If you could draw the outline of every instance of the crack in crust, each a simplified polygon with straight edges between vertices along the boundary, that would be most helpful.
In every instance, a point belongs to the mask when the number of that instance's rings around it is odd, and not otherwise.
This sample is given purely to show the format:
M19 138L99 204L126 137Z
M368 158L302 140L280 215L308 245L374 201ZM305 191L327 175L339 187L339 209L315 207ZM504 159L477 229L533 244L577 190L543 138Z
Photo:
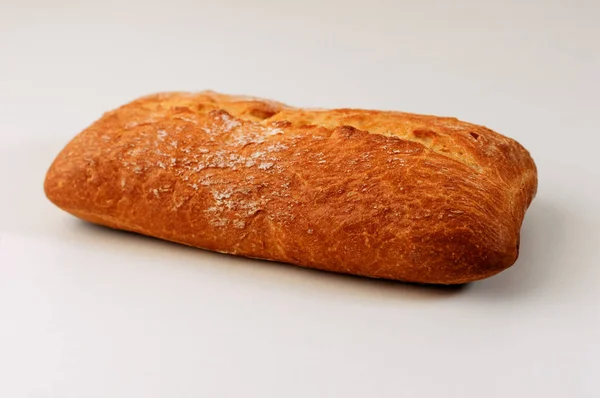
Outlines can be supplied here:
M156 105L173 110L187 111L192 110L205 114L211 111L224 111L240 120L258 123L265 125L274 121L280 122L283 127L319 127L332 131L339 127L349 126L361 131L400 139L420 144L434 153L456 161L478 172L486 168L493 169L497 168L499 157L506 157L515 162L516 174L520 173L525 162L528 166L532 163L526 150L516 142L482 126L464 122L452 117L439 117L392 111L381 111L354 109L335 109L331 110L295 108L278 102L249 96L227 95L209 91L203 91L196 93L175 92L171 93L163 93L142 98L138 102L151 101L146 105L151 112L157 111Z

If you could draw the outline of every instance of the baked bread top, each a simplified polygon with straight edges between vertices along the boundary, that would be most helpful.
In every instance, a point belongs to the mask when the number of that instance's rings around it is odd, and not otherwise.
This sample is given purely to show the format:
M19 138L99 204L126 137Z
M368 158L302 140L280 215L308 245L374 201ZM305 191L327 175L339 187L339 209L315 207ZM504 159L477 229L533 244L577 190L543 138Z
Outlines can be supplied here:
M218 251L287 262L328 270L369 276L433 283L461 283L490 276L513 264L517 257L520 227L526 210L537 191L536 167L528 152L515 141L486 128L450 118L396 112L350 109L319 110L294 108L274 101L205 91L198 93L161 93L141 98L106 114L69 143L51 166L45 182L46 195L58 206L88 221Z

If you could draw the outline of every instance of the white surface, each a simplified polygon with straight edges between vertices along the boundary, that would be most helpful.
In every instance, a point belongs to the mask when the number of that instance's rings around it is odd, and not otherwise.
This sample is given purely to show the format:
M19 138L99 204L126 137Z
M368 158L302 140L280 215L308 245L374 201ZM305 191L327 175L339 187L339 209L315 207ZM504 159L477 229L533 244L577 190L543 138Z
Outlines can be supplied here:
M597 1L501 2L478 1L448 2L332 2L304 1L202 2L92 1L0 1L0 397L402 397L598 397L596 377L600 368L600 289L598 132L600 101L600 6ZM336 275L215 254L86 225L54 208L42 195L44 172L66 141L106 111L143 94L163 90L208 89L274 98L294 105L383 108L453 116L485 125L518 140L530 150L539 166L540 188L523 227L520 259L513 268L493 278L458 289L429 288Z

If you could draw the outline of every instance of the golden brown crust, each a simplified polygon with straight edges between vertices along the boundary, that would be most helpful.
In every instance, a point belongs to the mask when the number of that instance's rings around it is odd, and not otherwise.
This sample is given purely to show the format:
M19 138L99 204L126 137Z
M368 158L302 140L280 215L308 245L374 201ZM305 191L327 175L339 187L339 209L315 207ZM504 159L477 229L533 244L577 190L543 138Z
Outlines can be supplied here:
M220 252L291 263L335 272L426 283L463 283L488 277L512 265L517 257L521 222L537 188L536 168L527 151L516 142L483 127L448 118L403 113L348 109L314 110L292 108L276 102L246 97L230 96L207 91L199 93L163 93L142 98L106 114L67 145L49 169L45 183L46 196L59 207L84 220Z

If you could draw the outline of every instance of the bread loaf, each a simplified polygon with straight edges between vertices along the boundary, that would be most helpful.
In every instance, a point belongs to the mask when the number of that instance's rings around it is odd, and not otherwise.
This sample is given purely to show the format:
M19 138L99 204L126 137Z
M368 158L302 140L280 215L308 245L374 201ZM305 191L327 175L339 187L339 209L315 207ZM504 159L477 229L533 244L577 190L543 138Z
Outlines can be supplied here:
M317 110L293 108L277 102L205 91L198 93L162 93L141 98L108 113L74 138L61 152L48 170L44 186L47 197L57 206L79 218L95 223L214 251L293 264L335 272L424 283L457 284L489 277L511 266L518 258L520 225L537 189L536 167L528 152L518 143L484 127L449 118L395 112L349 109Z

